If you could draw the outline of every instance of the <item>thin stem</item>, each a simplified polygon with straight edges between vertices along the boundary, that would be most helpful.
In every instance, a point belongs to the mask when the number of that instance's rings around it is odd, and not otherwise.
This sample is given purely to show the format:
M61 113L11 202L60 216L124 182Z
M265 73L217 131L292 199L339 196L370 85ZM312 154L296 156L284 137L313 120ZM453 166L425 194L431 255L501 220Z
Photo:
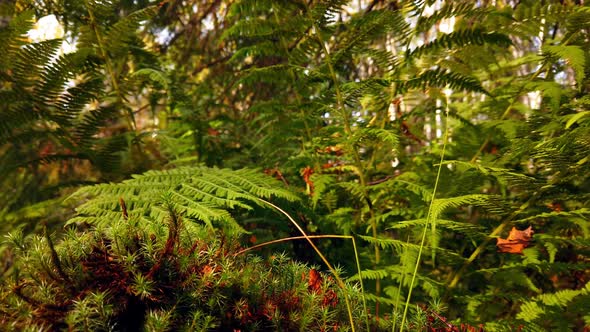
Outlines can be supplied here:
M344 124L344 129L349 141L352 137L352 132L349 115L344 106L344 101L336 73L333 66L331 54L327 48L325 43L319 33L320 30L311 16L309 8L307 8L308 16L312 23L312 27L315 32L316 39L321 46L323 50L330 75L333 82L336 98L337 109L340 113ZM367 190L367 182L365 174L365 170L358 151L354 146L349 146L352 153L357 174L359 178L361 189L369 211L369 222L374 239L378 237L378 232L374 209ZM380 262L380 251L379 247L376 243L374 246L375 264L376 268ZM380 278L378 276L375 281L375 287L377 299L380 295L381 287ZM379 301L377 300L376 303L375 316L378 317L379 313Z
M278 243L286 242L296 240L307 239L332 238L351 239L353 236L339 235L310 235L306 236L300 236L288 237L269 241L262 243L246 248L245 248L234 254L234 256L238 256L250 251L270 245Z
M347 288L344 282L340 277L338 273L319 249L313 242L309 236L305 232L301 226L286 212L279 207L272 203L261 199L261 201L271 206L280 212L288 218L291 222L299 231L312 247L334 276L339 286L344 290ZM355 332L354 321L352 314L352 308L349 300L347 296L345 296L345 301L347 308L349 319L351 326L351 330Z
M104 46L104 42L98 27L96 19L90 5L89 0L85 0L87 11L89 15L91 25L97 39L97 42L100 53L104 60L111 83L114 90L116 94L118 102L123 104L124 98L119 86L110 58ZM128 117L127 118L130 129L134 131L136 130L136 124L134 114L130 108L124 107L126 108Z
M351 238L353 244L353 248L355 255L355 259L357 267L357 269L359 277L359 282L361 289L362 299L363 305L363 309L365 313L368 312L367 309L366 301L365 297L365 293L362 279L360 262L357 248L355 238L351 236L350 238ZM370 326L369 322L368 315L364 315L366 323L367 329L368 332L370 330Z
M401 295L401 287L404 283L406 276L405 271L403 272L401 276L395 299L395 303L392 314L392 321L393 319L392 328L392 332L395 332L397 321L398 316L397 316L399 304L399 300ZM406 243L410 244L410 236L408 236ZM405 249L402 255L403 255L407 254L406 253Z
M412 276L404 309L400 330L403 331L404 329L408 310L415 280L417 275L425 242L428 226L431 219L432 212L440 178L441 171L442 169L449 132L449 101L447 96L446 104L445 121L445 134L443 140L443 145L440 157L440 160L431 200L426 218L427 222L424 227L420 245L416 262Z
M295 92L295 96L300 113L302 117L305 129L307 141L311 142L312 138L312 134L308 124L306 115L304 111L300 106L302 104L302 100L301 95L297 92ZM279 38L282 47L284 51L287 56L287 64L289 64L289 68L288 72L292 82L295 83L296 81L296 77L292 67L290 65L290 60L288 56L289 54L289 48L282 34L281 34ZM280 21L278 15L277 10L275 10L273 4L273 11L276 25L280 25ZM305 141L302 142L302 149L304 153L306 150L305 145Z
M283 238L262 243L242 250L236 253L235 256L243 254L252 250L267 246L272 244L302 239L329 238L333 238L348 239L352 240L353 248L355 255L355 259L361 290L363 306L365 313L367 310L366 302L364 294L364 287L362 281L361 269L359 257L355 239L353 236L341 235L311 235L307 236L300 236ZM367 315L365 318L367 327L367 331L371 330Z

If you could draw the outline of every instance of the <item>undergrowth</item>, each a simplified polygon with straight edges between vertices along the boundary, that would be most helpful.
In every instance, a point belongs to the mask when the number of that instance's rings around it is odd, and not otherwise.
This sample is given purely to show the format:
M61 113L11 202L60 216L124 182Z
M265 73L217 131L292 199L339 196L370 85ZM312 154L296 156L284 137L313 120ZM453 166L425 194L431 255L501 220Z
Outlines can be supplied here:
M22 233L14 232L9 237L15 261L13 277L2 282L1 325L3 330L53 331L58 330L93 331L179 331L265 331L272 330L295 331L344 331L354 329L349 324L347 309L344 303L345 296L353 303L355 322L364 324L360 292L355 284L347 284L343 290L332 277L300 263L296 263L283 254L277 254L265 259L252 254L238 254L242 248L238 239L212 228L185 221L165 197L161 203L169 214L167 223L148 223L133 217L123 218L106 226L83 231L69 230L63 239L56 243L49 234L25 238Z

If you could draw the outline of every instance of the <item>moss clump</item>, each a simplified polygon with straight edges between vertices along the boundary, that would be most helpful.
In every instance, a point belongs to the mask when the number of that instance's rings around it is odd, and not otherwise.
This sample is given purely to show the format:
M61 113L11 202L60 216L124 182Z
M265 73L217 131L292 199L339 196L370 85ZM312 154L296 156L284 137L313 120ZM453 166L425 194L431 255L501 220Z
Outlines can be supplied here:
M8 277L1 281L1 330L66 330L95 331L106 330L133 331L267 331L271 330L294 331L345 331L351 329L343 294L350 296L357 330L365 330L358 289L349 285L343 291L331 278L307 266L291 261L284 255L275 255L266 260L253 255L239 254L239 240L194 223L183 223L180 215L171 210L168 225L130 218L115 221L109 226L82 230L70 230L54 245L49 235L24 238L18 231L10 236L11 248L14 264Z

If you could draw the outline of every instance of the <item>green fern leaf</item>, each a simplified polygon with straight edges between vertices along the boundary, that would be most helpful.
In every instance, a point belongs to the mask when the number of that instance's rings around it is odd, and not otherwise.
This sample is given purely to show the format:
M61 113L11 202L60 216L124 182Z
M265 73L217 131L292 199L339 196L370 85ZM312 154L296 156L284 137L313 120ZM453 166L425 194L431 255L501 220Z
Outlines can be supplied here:
M215 169L203 167L181 167L165 171L150 171L119 183L103 184L82 188L68 199L77 199L87 196L94 197L77 208L79 216L68 222L103 222L105 217L117 219L122 218L120 199L125 202L128 215L140 218L149 216L162 223L169 215L169 211L161 206L164 194L174 209L189 218L203 222L212 228L216 224L241 233L246 232L236 221L229 211L239 208L251 210L254 204L264 206L263 200L278 198L293 202L298 200L297 196L280 187L279 182L256 170L243 169L234 171L226 169Z
M576 77L576 82L579 87L585 76L586 58L584 50L580 46L574 45L544 45L542 50L546 58L550 58L555 57L564 59L569 66L571 66L575 73Z
M438 87L443 88L447 86L452 89L462 89L475 92L480 92L485 94L489 94L475 78L462 75L458 73L451 73L441 69L436 69L432 70L430 69L425 71L416 77L405 81L396 81L397 85L397 93L403 93L411 89L415 89L419 88L424 90L428 87Z
M480 29L476 28L474 29L455 31L444 35L428 43L408 52L406 58L410 59L411 58L418 57L423 55L443 48L450 49L457 47L462 47L468 45L482 45L487 44L496 45L500 47L508 47L513 44L509 37L504 34L495 32L488 33Z

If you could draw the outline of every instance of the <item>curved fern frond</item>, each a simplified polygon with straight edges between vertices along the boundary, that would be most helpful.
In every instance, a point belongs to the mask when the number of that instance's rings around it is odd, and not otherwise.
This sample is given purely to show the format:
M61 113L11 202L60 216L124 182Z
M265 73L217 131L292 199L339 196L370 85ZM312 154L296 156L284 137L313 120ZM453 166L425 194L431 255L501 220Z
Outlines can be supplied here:
M488 235L483 232L484 228L481 226L450 220L441 219L437 219L436 222L437 226L455 232L464 234L468 236L486 237ZM424 218L422 219L408 220L392 222L389 222L390 225L388 229L401 229L419 226L423 227L431 222Z
M586 55L584 51L580 46L574 45L544 45L542 50L545 57L546 57L547 61L551 63L555 62L553 58L555 57L564 59L569 66L571 66L575 73L576 78L576 82L579 86L583 80L585 76L586 60Z
M445 48L450 49L456 47L462 47L468 45L482 45L487 44L496 45L500 47L507 47L512 45L512 41L507 35L496 32L487 32L478 28L471 29L456 31L444 35L426 44L416 48L408 52L406 58L410 59L424 55L424 54Z
M396 88L398 93L403 93L411 89L421 89L425 90L428 87L438 87L443 88L447 86L452 89L461 89L469 91L478 92L490 95L481 85L481 84L477 79L457 73L448 72L443 69L429 69L420 74L416 77L405 81L396 81L397 85Z
M504 207L504 203L501 197L492 195L473 194L471 195L467 195L448 198L435 199L432 204L432 209L431 216L433 220L438 219L446 209L467 205L473 205L482 207L491 212L502 214L502 213L506 213Z
M376 141L388 144L390 148L395 147L399 142L399 137L395 133L390 130L378 128L361 128L353 133L353 136L351 137L353 146L366 143L364 142Z
M381 249L386 249L390 248L395 249L396 252L402 252L405 250L412 250L417 252L420 247L419 245L407 242L389 238L376 238L371 236L357 235L360 238L374 245L378 245ZM454 252L443 248L437 247L431 247L425 246L423 250L432 250L437 252L437 255L440 255L442 261L444 261L448 264L459 264L465 261L465 258Z
M113 25L109 27L107 31L104 35L104 39L108 41L108 45L104 45L107 49L111 56L115 58L120 56L124 56L129 48L131 41L137 38L136 33L141 24L154 16L157 12L157 6L151 6L133 12L119 20ZM96 16L100 18L102 16L100 12L101 10L107 10L110 6L102 4L89 8L91 10L98 10L99 12Z
M69 221L71 223L88 222L102 222L111 218L123 218L120 200L125 202L126 213L130 216L154 218L155 221L160 221L170 213L161 207L162 195L166 194L174 209L191 219L201 221L212 227L216 223L240 232L246 232L235 220L229 211L239 208L250 210L254 205L264 205L261 199L279 198L292 202L299 200L297 196L282 188L280 182L256 170L243 169L239 170L217 169L202 167L180 167L175 169L160 171L150 171L120 183L102 184L82 188L68 199L76 199L89 196L94 198L78 207L79 216Z
M580 302L586 303L590 303L590 283L586 283L585 287L577 290L568 289L552 293L547 293L539 295L521 305L520 310L516 317L527 322L532 322L540 318L550 310L560 310L558 311L573 310L579 312L583 309L579 306ZM578 301L578 307L572 304Z
M0 56L0 69L4 70L11 67L16 53L20 51L22 46L28 44L28 37L26 36L28 31L33 28L34 22L34 10L26 10L12 17L7 27L2 29L0 32L0 43L6 47Z

